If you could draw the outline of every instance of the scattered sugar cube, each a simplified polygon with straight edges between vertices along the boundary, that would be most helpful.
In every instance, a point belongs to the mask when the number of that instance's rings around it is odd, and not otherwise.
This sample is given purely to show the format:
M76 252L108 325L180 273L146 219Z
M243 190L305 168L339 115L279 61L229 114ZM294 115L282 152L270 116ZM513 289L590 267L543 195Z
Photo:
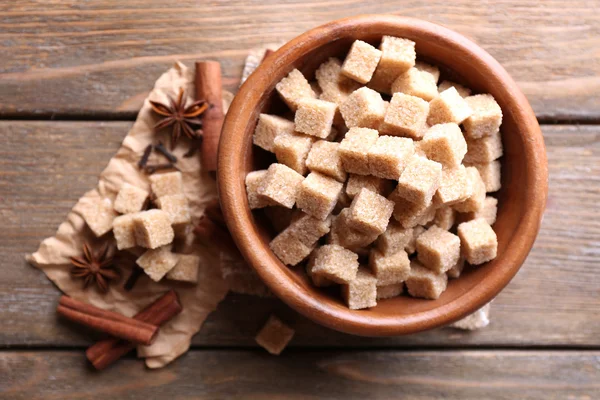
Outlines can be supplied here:
M135 214L126 214L121 216L114 218L112 227L115 238L116 239L117 249L120 250L132 248L136 246L135 232L134 227L134 222Z
M310 246L317 242L320 238L329 233L331 226L331 217L324 220L317 219L309 215L300 212L300 216L289 225L285 230L290 232L294 237L299 239L305 245Z
M337 104L322 100L309 98L299 101L297 110L295 114L295 127L296 131L320 138L325 138L330 134L335 114L337 110Z
M113 221L117 215L114 210L112 201L107 198L103 198L95 191L93 196L85 196L77 205L77 211L81 214L88 226L97 237L101 237L112 229Z
M368 155L368 159L370 174L377 177L388 179L397 180L400 176L414 152L414 145L412 139L399 137L387 136L379 136L375 144L369 148ZM465 144L465 153L466 151L466 142Z
M174 195L184 193L183 184L183 180L181 172L177 171L173 172L158 174L154 174L149 176L152 191L157 199L158 198L169 195Z
M270 222L275 232L280 232L289 226L292 221L293 214L299 211L295 209L293 210L279 206L271 206L265 208L264 212L266 216Z
M427 119L428 125L434 125L444 123L453 123L460 124L472 114L472 110L463 98L462 98L454 87L450 87L450 88L440 93L429 103L429 114Z
M437 83L436 79L431 73L417 69L414 67L398 76L392 85L392 93L396 93L398 92L414 96L419 97L426 101L430 101L438 96Z
M355 252L358 253L358 249L368 246L376 240L379 234L367 233L360 231L348 226L348 217L350 212L350 208L346 208L341 211L339 215L333 218L330 234L328 238L328 244L337 244Z
M287 166L302 175L306 173L307 169L306 164L306 159L314 142L314 138L294 132L290 133L282 133L275 138L274 143L273 150L276 156L278 162Z
M438 87L438 92L440 93L450 88L450 87L454 87L460 96L464 98L468 97L471 93L470 89L464 86L454 82L449 81L445 81L441 82Z
M306 165L309 170L329 176L341 182L345 181L347 177L347 174L343 167L339 151L340 143L330 142L321 139L313 144L306 160Z
M387 285L377 286L377 293L376 300L388 299L391 298L396 297L402 294L404 290L404 282L399 282L401 283Z
M332 178L317 172L311 172L301 184L296 199L296 203L299 208L306 213L318 219L324 220L330 215L334 208L343 188L343 184Z
M445 123L432 126L427 130L420 144L420 148L429 159L440 163L445 167L452 167L460 165L467 151L467 143L458 125L453 123Z
M413 228L413 235L411 240L408 244L406 248L406 252L410 255L415 253L416 251L416 241L421 234L422 234L427 231L426 230L423 226L417 226Z
M457 263L450 269L446 272L448 278L456 279L456 278L460 277L465 265L465 261L463 257L460 257Z
M368 154L371 147L375 145L379 136L377 130L366 128L361 128L353 127L347 132L339 147L339 153L345 171L356 174L363 175L369 175L370 171L369 167Z
M433 77L437 85L440 75L440 71L438 67L419 61L417 61L414 66L416 69L430 73Z
M419 224L422 219L426 217L433 205L431 202L427 203L414 203L406 199L398 193L397 189L387 198L394 202L393 218L397 221L405 228L411 228Z
M379 128L382 133L395 136L404 136L416 139L422 138L427 128L426 122L429 111L429 103L418 97L400 93L394 93L385 114L383 122Z
M365 267L360 267L356 275L356 278L349 283L342 285L342 295L349 308L353 310L373 307L377 305L376 299L377 293L377 280Z
M348 220L348 226L366 233L379 234L383 233L386 229L390 218L394 209L394 203L382 196L367 189L362 189L357 196L355 196L349 209Z
M348 283L355 279L359 266L357 254L338 245L333 244L329 244L316 249L310 261L311 274L316 275L337 283Z
M278 116L260 113L258 121L253 137L253 143L267 151L274 152L274 141L277 136L285 133L290 134L294 132L295 127L293 122L284 118Z
M460 212L466 213L467 212L474 212L478 211L482 208L486 194L485 185L476 168L472 167L466 167L467 179L467 192L468 196L462 201L453 205L454 209Z
M251 209L255 209L262 208L272 205L268 198L259 196L258 193L258 189L267 173L267 170L259 170L255 171L249 172L246 176L245 182L249 206Z
M423 266L419 263L415 261L411 261L411 272L409 277L405 283L409 294L414 297L429 299L438 299L441 294L447 289L447 274L437 274L431 270Z
M456 213L454 209L445 205L444 207L438 208L435 212L435 216L433 220L434 224L442 229L449 231L455 223L456 217Z
M499 161L496 160L489 163L477 164L469 164L474 167L478 170L486 188L486 192L493 192L498 191L501 187L501 165Z
M479 211L463 214L465 217L464 221L469 221L474 219L481 218L485 219L488 224L492 225L496 222L497 214L497 207L498 201L495 197L487 196L485 199L482 207Z
M478 265L494 259L497 254L497 247L498 245L496 233L483 217L477 219L459 224L457 231L460 238L462 253L468 263L472 265Z
M395 284L405 281L408 277L410 273L410 264L407 253L403 250L397 252L390 255L385 255L378 250L373 249L371 252L369 258L369 266L377 281L377 286Z
M346 194L352 199L364 188L381 195L386 196L393 190L393 184L391 181L383 179L370 175L362 175L350 174L346 184Z
M301 184L304 179L302 175L290 168L282 164L274 163L269 166L267 172L257 190L258 195L273 204L276 204L288 208L292 208L296 201L296 197Z
M378 92L366 87L361 87L349 95L348 98L338 107L345 123L349 128L358 127L377 129L383 120L385 115L386 110L385 103L381 96Z
M416 247L419 261L424 266L439 274L444 273L456 264L460 255L460 241L459 237L443 229L433 225L427 231L420 235L416 242Z
M287 77L283 78L280 82L276 84L275 88L279 95L292 111L297 111L299 100L306 98L316 98L317 96L303 74L299 70L295 69L289 73Z
M316 244L310 245L304 244L298 237L294 236L293 231L285 230L277 235L269 244L270 248L283 264L291 266L296 265L306 258L313 250Z
M442 173L442 165L439 163L420 156L413 156L401 175L396 190L400 196L414 203L420 204L424 205L430 203L432 198L440 184Z
M163 210L154 209L134 214L134 228L137 245L150 249L154 249L171 243L174 238L174 233L169 215Z
M497 159L503 155L503 150L500 132L495 133L480 139L471 140L467 140L467 153L464 158L464 162L469 164L482 163L489 163Z
M385 232L378 237L376 244L379 251L384 255L391 255L397 252L404 250L412 239L413 237L413 228L403 228L400 224L395 221L390 221L390 222Z
M171 270L175 267L179 259L178 255L171 252L171 246L167 245L154 249L148 250L136 260L136 264L141 267L144 271L153 281L158 282Z
M279 355L292 339L294 335L295 331L285 324L279 319L273 315L271 315L265 325L260 330L254 340L262 347L267 350L270 354Z
M320 98L327 101L333 102L339 105L354 91L359 88L361 84L341 74L342 62L335 58L330 58L329 60L320 65L318 69L315 72L316 79L322 91Z
M122 214L134 213L141 211L149 195L147 191L132 185L128 183L124 183L119 191L114 203L114 210Z
M415 43L409 40L390 36L383 36L379 48L382 52L380 61L369 83L370 87L382 93L391 94L391 87L395 79L400 75L415 65L416 52L415 51Z
M179 194L175 195L172 195L160 197L156 201L158 208L167 213L174 227L184 225L191 223L191 218L188 200L184 194Z
M434 202L438 205L452 205L464 201L472 193L470 190L468 173L464 165L460 165L456 167L443 169L440 184L434 196Z
M352 45L345 59L341 69L342 74L364 84L370 81L382 55L382 52L369 44L360 40L356 40Z
M177 256L180 258L176 265L167 273L166 278L170 280L173 280L185 282L196 283L198 280L198 275L200 260L199 256L191 255L186 255L182 254Z
M470 139L478 139L492 134L498 131L502 122L502 110L491 94L480 94L479 95L469 96L465 100L468 105L472 110L472 114L463 123L465 130L465 136Z

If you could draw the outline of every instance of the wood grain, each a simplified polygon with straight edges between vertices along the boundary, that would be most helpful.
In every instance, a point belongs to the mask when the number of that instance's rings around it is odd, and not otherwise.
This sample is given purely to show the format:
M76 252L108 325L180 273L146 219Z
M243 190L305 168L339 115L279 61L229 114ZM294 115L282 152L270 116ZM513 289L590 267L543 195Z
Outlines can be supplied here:
M0 389L9 399L103 399L110 398L145 399L149 398L194 399L347 399L390 398L465 400L496 399L597 399L600 395L600 352L469 351L425 352L372 351L348 353L326 352L287 351L280 357L269 356L263 351L225 351L212 350L190 352L167 368L150 372L144 369L141 360L126 359L100 374L87 369L83 355L78 352L0 352Z
M24 0L18 2L0 1L0 47L3 51L3 61L0 67L0 92L3 98L0 115L63 115L132 118L157 77L177 59L190 65L197 59L215 59L222 62L225 86L230 90L236 88L248 49L266 44L286 41L309 29L334 19L366 13L386 13L423 18L449 27L472 38L501 62L517 81L531 102L538 117L546 119L599 120L600 100L597 94L600 88L600 4L593 0L561 1L557 0L545 1L542 7L535 1L501 0L478 6L467 0L453 1L435 0L427 2L394 0L373 2L350 0L305 0L301 1L255 0L179 1L173 4L157 0L131 1L117 4L111 1L81 2L77 1L43 2Z
M550 189L548 206L541 233L523 269L496 300L492 309L492 324L486 329L471 333L446 328L417 335L385 339L357 338L329 331L295 315L278 301L244 296L229 296L209 318L200 334L193 339L196 346L254 346L253 336L272 310L280 312L299 331L292 344L296 346L354 346L358 347L419 346L600 346L600 318L597 311L600 307L600 284L597 267L600 241L600 126L543 126L550 169ZM0 254L0 320L4 322L0 335L0 346L86 346L93 338L90 333L57 320L54 311L59 293L41 272L29 266L24 260L24 255L35 250L42 239L53 234L79 196L96 184L97 175L115 152L132 123L124 122L48 122L1 121L2 145L0 150Z

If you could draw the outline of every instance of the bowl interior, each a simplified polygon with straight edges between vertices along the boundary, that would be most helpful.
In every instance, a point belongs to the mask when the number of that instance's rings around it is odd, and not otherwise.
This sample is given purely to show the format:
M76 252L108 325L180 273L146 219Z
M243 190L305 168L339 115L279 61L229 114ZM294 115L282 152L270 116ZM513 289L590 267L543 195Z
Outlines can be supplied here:
M539 225L542 210L532 207L532 201L540 204L540 196L532 197L534 186L541 190L534 164L545 163L545 155L532 156L533 148L530 139L541 140L539 129L527 102L503 69L485 52L458 34L429 23L415 25L403 19L385 19L379 23L368 20L353 20L353 24L329 24L329 36L305 34L304 41L313 41L311 45L305 44L301 50L288 44L269 58L245 84L238 95L248 108L246 121L231 121L224 129L224 147L238 146L223 151L240 158L229 188L243 194L240 200L222 199L227 217L233 219L230 229L243 254L275 293L294 308L314 319L335 329L362 335L388 335L414 332L448 323L467 315L493 298L518 270L531 246ZM448 289L436 300L423 300L405 296L379 301L376 307L366 310L350 311L343 303L337 290L317 288L311 285L301 267L290 268L283 265L269 250L268 243L274 236L261 211L250 212L245 197L244 176L251 170L265 168L276 159L273 155L252 145L252 136L259 113L290 114L273 89L275 84L294 68L298 68L309 80L314 79L314 70L331 56L343 59L353 41L359 39L377 46L383 34L404 37L415 41L419 59L439 66L442 73L439 81L449 79L465 85L477 93L491 93L503 109L502 137L505 155L500 159L502 166L502 189L493 195L499 199L498 214L494 229L498 237L498 258L477 268L467 267L459 279L449 281ZM227 139L227 135L239 135L239 144ZM228 215L227 208L237 207L235 216ZM252 101L247 96L252 90L255 94ZM229 133L228 127L238 127ZM244 224L244 233L239 229Z

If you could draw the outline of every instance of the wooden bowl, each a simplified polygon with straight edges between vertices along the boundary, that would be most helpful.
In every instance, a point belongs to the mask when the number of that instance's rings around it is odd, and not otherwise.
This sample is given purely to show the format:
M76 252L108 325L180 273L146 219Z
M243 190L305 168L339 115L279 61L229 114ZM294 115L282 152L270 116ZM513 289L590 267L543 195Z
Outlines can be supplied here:
M394 16L368 15L334 21L309 31L290 41L261 64L240 89L229 109L223 128L219 151L218 170L218 187L225 219L233 237L243 256L273 292L291 307L311 319L330 328L353 334L369 336L383 336L413 333L445 325L472 313L495 297L508 283L520 268L531 248L538 232L547 196L547 162L543 138L535 116L528 102L513 80L499 63L479 46L457 33L441 26L421 20ZM252 136L260 112L273 112L281 106L273 87L295 67L310 79L314 78L314 70L331 56L343 57L354 40L359 39L376 45L384 34L415 40L418 57L437 65L453 79L465 84L477 93L491 93L503 110L502 135L504 147L502 162L502 189L498 192L499 206L497 222L493 225L499 241L497 259L476 268L466 269L459 279L449 280L448 289L436 300L423 300L406 296L380 301L376 307L364 310L350 310L343 303L339 294L314 287L307 281L302 268L288 268L279 261L267 245L272 237L265 223L249 209L244 182L246 173L259 167L264 168L273 160L272 155L252 146Z

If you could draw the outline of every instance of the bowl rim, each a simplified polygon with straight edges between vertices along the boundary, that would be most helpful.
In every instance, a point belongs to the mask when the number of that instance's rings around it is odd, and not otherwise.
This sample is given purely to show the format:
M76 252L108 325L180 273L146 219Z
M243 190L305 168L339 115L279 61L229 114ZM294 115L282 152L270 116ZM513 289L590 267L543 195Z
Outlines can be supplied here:
M457 32L430 22L414 18L386 15L362 15L333 21L310 30L289 41L261 64L240 88L230 107L224 123L219 150L217 171L219 195L226 223L238 248L246 260L256 271L264 283L281 299L291 307L308 318L330 328L347 333L366 336L387 336L414 333L449 324L475 311L493 299L513 278L525 260L537 236L546 202L548 173L545 148L542 134L531 106L512 78L494 58L476 44ZM256 96L256 87L274 86L273 77L276 71L287 69L295 60L293 54L306 53L334 39L348 37L350 33L374 25L409 29L458 47L496 76L514 104L513 117L528 139L523 147L524 154L530 161L531 169L524 186L527 193L527 209L512 236L524 239L517 241L511 240L510 252L506 252L503 268L498 268L486 276L487 285L480 284L451 301L436 308L412 314L393 317L375 317L369 313L343 312L319 301L301 289L276 262L269 262L268 255L272 251L263 242L253 226L251 215L240 210L248 207L245 197L245 189L238 178L242 165L242 152L238 142L248 120L264 98L264 94Z

